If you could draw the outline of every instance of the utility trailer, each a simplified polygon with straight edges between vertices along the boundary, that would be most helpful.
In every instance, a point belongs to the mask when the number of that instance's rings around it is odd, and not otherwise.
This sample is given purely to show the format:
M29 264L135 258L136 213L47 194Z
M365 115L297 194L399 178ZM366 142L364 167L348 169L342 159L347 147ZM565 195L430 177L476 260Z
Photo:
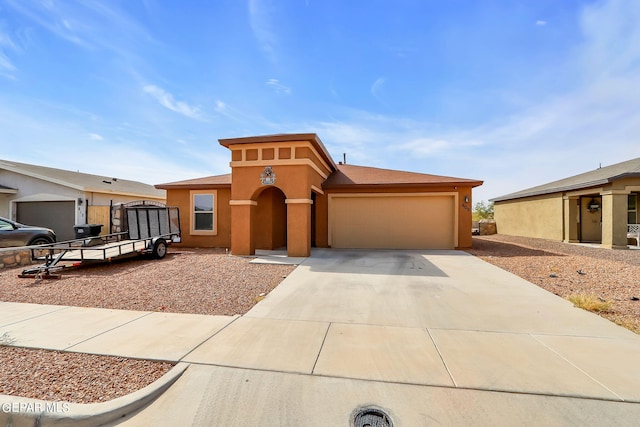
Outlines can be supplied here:
M30 248L32 261L45 261L40 265L27 268L18 277L29 278L60 278L59 272L65 269L93 263L108 262L123 258L149 254L158 259L165 258L169 244L180 242L180 228L179 211L177 207L168 207L157 204L147 204L122 205L117 207L118 228L128 230L100 236L93 236L62 242L35 246Z

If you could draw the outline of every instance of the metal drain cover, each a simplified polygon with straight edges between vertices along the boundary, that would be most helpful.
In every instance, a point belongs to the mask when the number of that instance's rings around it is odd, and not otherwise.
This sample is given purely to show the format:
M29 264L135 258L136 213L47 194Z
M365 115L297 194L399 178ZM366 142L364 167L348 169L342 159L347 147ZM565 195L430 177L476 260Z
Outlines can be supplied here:
M352 426L357 427L393 427L391 419L383 410L377 407L369 406L370 407L359 408L354 411L354 415L352 417Z

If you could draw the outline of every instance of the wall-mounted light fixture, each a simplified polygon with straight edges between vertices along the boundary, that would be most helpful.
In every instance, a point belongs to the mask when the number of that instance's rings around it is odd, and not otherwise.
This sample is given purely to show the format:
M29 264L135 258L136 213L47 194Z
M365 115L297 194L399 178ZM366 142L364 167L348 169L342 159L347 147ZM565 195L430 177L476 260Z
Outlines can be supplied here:
M464 196L464 202L467 203L469 202L469 196Z
M596 198L592 198L587 207L588 207L589 212L593 213L597 212L600 208L600 206L599 202L594 199Z
M83 204L83 200L82 198L78 198L77 201L79 206L81 206Z

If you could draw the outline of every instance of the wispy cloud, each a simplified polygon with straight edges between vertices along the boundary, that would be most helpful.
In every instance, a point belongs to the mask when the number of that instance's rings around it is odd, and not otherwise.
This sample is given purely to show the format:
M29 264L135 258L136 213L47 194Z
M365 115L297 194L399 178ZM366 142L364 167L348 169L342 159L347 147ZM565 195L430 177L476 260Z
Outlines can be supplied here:
M537 20L535 23L535 25L540 26L545 26L547 25L547 21L543 20Z
M204 118L199 108L197 107L191 106L185 102L175 100L172 94L167 92L163 89L154 85L147 85L142 88L144 92L154 97L161 105L170 110L188 117L201 120Z
M0 25L0 74L7 78L11 79L15 79L15 71L17 70L15 66L12 62L9 57L5 52L6 48L14 51L17 50L15 44L10 36L5 32Z
M281 94L290 95L292 92L291 88L281 83L278 79L273 79L273 78L267 80L266 84L273 89L276 93Z
M57 37L85 49L107 49L122 56L131 57L132 46L145 42L153 41L147 30L126 12L118 8L115 3L94 1L74 2L70 1L60 2L47 1L37 2L28 2L17 0L7 0L8 5Z
M370 91L373 96L377 99L379 99L380 93L385 83L385 78L381 77L378 77L372 85Z
M249 0L248 4L249 18L250 25L254 36L267 57L273 63L277 62L277 51L278 39L277 34L272 22L272 14L273 6L269 0Z
M94 133L90 133L89 135L89 139L95 141L103 141L104 139L101 135Z

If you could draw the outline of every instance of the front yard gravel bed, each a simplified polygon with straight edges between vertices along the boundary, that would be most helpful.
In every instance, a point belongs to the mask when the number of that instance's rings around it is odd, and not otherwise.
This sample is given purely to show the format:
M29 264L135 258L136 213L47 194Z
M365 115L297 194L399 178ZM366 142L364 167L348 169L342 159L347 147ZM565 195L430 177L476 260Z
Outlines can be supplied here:
M60 280L21 279L17 277L22 268L0 270L0 301L148 311L218 315L244 314L284 279L296 267L284 265L250 264L251 258L228 256L224 250L205 249L172 248L163 260L139 258L64 271ZM131 393L155 381L173 366L169 363L116 357L20 348L0 343L0 394L21 396L46 400L85 403L101 402Z
M117 309L215 315L245 314L260 297L275 288L295 267L287 265L250 264L251 258L225 255L224 250L208 249L182 249L176 250L172 248L163 260L154 260L143 257L63 271L61 279L34 280L16 277L23 268L0 270L0 301L4 301Z
M118 357L23 348L6 346L0 346L0 394L18 396L58 402L62 401L80 403L95 403L111 400L134 392L150 384L158 379L173 367L172 363L130 359Z
M501 235L473 237L473 247L468 252L486 261L537 285L565 299L574 295L592 295L601 300L613 303L610 310L598 314L635 332L640 334L640 250L617 250L531 238Z

